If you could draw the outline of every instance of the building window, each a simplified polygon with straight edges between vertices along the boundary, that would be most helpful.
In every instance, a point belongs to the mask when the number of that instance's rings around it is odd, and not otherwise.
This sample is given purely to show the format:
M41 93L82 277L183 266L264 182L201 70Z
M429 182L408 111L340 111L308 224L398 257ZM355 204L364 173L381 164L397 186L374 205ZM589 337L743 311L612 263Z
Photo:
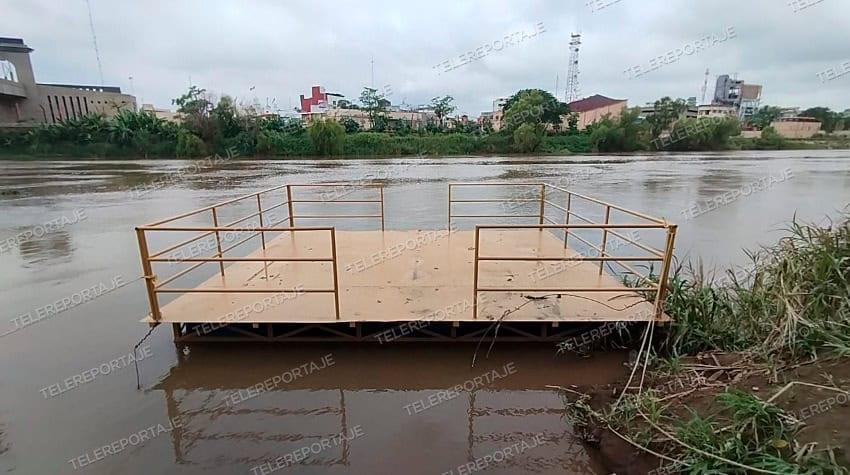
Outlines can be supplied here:
M88 101L86 97L83 97L83 102L85 107L85 111L86 115L88 115L90 114L88 105Z
M6 60L0 60L0 79L8 80L14 82L19 82L15 66L10 61Z
M81 105L80 97L76 95L77 110L81 118L82 117L84 116Z
M68 111L67 100L65 96L61 96L62 102L62 109L64 112L64 119L68 121L71 117L70 113Z
M59 96L53 96L55 103L57 114L57 120L58 122L62 122L65 118L66 117L64 114L59 102Z
M52 123L56 123L56 119L52 102L50 96L47 96L47 100L50 112L51 118Z

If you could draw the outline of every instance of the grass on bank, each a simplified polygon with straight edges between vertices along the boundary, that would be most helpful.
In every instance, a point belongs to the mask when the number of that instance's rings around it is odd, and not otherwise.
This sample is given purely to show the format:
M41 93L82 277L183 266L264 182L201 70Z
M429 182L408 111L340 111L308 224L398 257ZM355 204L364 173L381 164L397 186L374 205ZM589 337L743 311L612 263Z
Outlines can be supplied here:
M569 405L573 422L580 431L596 422L658 456L668 473L825 473L849 473L845 462L830 448L823 449L797 440L803 423L774 403L756 396L757 388L741 387L745 378L755 374L767 374L770 381L787 370L821 358L841 358L850 354L850 219L845 218L839 223L823 227L792 222L785 237L775 245L750 254L750 265L714 279L699 266L680 266L671 278L665 311L673 317L675 324L654 330L652 362L641 390L625 394L613 404L593 410L584 395ZM679 385L660 385L656 382L681 376L684 371L700 375L690 391ZM714 390L694 408L680 402L680 396L707 388ZM736 356L736 362L717 365L700 363L698 355L708 354L717 362L716 355ZM713 381L703 375L725 372L739 377ZM844 389L820 386L834 394L847 393ZM716 368L704 372L700 367Z

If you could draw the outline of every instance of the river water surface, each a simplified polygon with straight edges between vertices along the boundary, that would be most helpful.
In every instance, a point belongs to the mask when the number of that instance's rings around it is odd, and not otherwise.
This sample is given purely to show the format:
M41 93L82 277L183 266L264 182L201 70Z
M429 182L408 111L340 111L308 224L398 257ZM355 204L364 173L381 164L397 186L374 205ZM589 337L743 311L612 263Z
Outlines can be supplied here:
M146 357L139 363L141 390L127 355L149 329L138 322L148 311L133 226L283 183L382 181L386 187L386 219L388 229L445 228L447 182L551 182L680 224L675 254L681 259L701 259L708 265L743 264L743 249L774 242L792 216L808 222L838 216L850 200L850 154L846 151L803 151L645 156L601 156L526 158L447 158L360 160L230 161L212 168L181 173L189 161L0 161L0 434L0 471L18 474L87 473L265 473L270 467L251 469L294 452L307 456L278 473L459 473L458 466L488 458L487 473L605 473L571 433L559 394L545 386L607 383L622 375L627 355L608 351L585 358L557 356L551 345L496 345L489 359L469 368L474 347L463 345L193 345L175 348L168 328L157 328L140 349ZM94 286L86 302L39 321L43 309ZM289 381L249 398L246 389L283 373ZM436 405L434 394L487 374L500 375L456 393L443 393ZM246 400L230 406L221 402L235 394ZM132 191L151 183L159 189L144 194ZM313 368L292 377L293 368ZM91 368L107 368L96 376Z

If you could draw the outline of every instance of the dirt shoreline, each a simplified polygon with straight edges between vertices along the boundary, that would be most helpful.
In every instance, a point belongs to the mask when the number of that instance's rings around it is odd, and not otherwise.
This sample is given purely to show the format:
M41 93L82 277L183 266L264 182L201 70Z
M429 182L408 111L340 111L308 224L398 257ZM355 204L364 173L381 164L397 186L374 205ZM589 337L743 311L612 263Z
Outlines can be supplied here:
M850 366L845 358L822 358L792 365L783 371L775 372L770 368L751 363L751 355L740 353L714 353L690 357L687 365L701 369L693 373L665 376L649 374L645 386L659 392L657 396L669 404L668 412L675 417L690 418L689 409L704 417L709 417L716 409L713 403L716 395L730 389L735 389L750 393L765 401L773 399L773 404L804 424L797 434L799 444L814 444L817 449L834 448L839 464L850 468L850 433L845 424L850 418L850 394L822 388L832 387L847 391L850 387ZM609 474L628 475L679 473L665 470L667 462L627 442L603 425L597 422L576 433L581 436L592 455ZM588 395L587 404L596 411L606 410L616 400L626 379L618 383L574 388L576 392ZM652 429L638 421L637 426L643 429ZM653 449L663 452L663 448L653 445ZM578 399L571 392L569 400Z

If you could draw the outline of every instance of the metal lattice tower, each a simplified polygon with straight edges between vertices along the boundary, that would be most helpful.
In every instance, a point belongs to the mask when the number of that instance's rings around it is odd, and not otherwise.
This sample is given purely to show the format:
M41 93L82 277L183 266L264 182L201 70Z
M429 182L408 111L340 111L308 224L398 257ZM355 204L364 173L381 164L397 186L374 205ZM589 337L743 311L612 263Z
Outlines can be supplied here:
M569 103L579 99L579 48L581 44L581 34L571 34L571 39L569 44L570 54L567 75L567 82L565 92L565 102Z

